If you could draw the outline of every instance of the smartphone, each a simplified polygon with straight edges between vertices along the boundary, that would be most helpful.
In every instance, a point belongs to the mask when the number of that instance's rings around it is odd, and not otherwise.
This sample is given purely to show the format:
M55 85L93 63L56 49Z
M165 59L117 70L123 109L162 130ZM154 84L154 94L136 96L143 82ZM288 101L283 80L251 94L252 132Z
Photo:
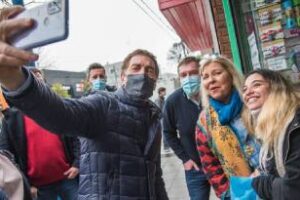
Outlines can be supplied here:
M68 37L68 21L69 17L68 6L68 0L52 0L41 5L34 7L30 9L26 9L14 18L31 18L35 21L34 26L30 29L16 36L10 41L13 46L23 49L27 50L64 40Z

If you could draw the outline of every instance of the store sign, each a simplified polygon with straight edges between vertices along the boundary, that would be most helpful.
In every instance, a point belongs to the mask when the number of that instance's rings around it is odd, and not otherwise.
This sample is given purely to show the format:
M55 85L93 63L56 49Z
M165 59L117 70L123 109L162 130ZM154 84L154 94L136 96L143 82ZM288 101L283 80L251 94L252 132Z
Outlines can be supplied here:
M279 56L277 57L268 59L267 62L268 68L272 70L276 70L275 71L287 69L287 63L285 57L286 56Z
M258 51L255 35L253 31L248 37L248 42L250 49L251 55L251 59L253 67L253 69L257 69L262 67L261 66L259 60L259 53Z

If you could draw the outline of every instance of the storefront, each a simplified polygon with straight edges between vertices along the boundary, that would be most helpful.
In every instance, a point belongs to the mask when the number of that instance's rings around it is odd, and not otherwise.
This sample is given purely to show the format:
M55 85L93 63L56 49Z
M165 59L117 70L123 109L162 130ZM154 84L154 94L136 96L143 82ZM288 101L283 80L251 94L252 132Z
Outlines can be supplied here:
M258 68L267 68L273 70L280 71L286 75L291 80L295 83L300 83L300 9L300 0L231 0L230 3L231 13L225 13L227 16L226 20L228 24L228 15L231 14L235 27L235 34L239 51L241 63L245 72Z
M218 49L216 38L213 34L214 32L214 27L212 15L210 8L209 0L158 0L159 7L162 13L177 33L178 35L191 51L201 51L207 53L211 53L217 49Z

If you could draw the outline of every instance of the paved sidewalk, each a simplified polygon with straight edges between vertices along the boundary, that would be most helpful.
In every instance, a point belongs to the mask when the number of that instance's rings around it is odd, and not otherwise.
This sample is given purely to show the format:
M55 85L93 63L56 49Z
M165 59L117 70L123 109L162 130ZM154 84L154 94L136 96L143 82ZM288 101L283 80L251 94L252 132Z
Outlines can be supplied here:
M163 177L166 185L166 189L170 200L189 200L189 198L187 188L185 182L185 177L182 164L180 160L173 154L171 156L165 157L167 156L162 156L162 163L161 163L163 171ZM211 191L211 195L210 200L219 200L215 196L213 191Z

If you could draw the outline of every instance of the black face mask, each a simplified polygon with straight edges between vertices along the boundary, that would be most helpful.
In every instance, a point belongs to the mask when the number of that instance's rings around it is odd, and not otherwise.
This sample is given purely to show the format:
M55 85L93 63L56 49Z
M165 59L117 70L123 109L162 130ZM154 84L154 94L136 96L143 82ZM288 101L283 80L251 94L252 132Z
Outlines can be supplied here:
M125 86L125 88L128 94L133 97L143 99L147 99L153 95L153 91L155 86L155 80L151 78L147 75L143 74L130 74L132 75L127 75L127 82Z

